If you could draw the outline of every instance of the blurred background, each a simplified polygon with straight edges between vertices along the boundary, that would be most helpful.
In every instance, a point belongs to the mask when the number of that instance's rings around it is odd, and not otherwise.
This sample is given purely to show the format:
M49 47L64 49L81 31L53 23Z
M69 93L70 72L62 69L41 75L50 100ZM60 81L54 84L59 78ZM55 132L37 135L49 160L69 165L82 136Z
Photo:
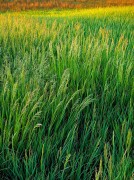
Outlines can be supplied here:
M33 9L54 8L87 8L98 7L115 6L127 6L134 5L134 0L99 0L0 0L0 10L18 10Z

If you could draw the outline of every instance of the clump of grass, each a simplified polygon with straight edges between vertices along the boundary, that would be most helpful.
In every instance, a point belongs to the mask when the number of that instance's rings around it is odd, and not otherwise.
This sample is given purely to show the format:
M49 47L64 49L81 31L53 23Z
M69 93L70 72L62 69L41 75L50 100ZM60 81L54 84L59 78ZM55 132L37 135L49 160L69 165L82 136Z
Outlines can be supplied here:
M131 179L133 167L132 161L133 157L132 144L133 118L133 98L134 94L133 71L133 42L134 40L132 32L133 24L132 17L133 19L132 6L116 12L114 8L102 10L96 15L93 12L89 15L87 10L83 10L84 14L82 18L78 12L71 17L65 16L63 11L63 17L55 16L50 17L44 14L40 15L41 12L36 12L36 16L30 16L24 13L20 14L12 13L1 14L0 17L0 110L0 169L1 179L112 179Z

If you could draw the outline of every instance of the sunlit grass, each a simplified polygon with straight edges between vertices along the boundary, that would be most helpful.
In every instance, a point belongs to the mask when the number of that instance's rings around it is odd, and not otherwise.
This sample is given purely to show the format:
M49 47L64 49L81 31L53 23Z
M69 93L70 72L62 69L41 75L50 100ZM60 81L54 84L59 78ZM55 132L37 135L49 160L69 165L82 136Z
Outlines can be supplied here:
M34 16L41 17L39 16L52 17L85 17L94 16L101 17L105 15L109 15L109 17L111 12L113 14L111 15L117 14L117 13L121 15L127 15L125 16L132 14L130 15L134 15L134 8L133 6L129 6L125 7L126 6L122 7L115 7L99 8L83 9L76 9L60 10L56 9L50 10L39 10L41 11L35 10L30 10L18 12L10 12L11 15L12 14L18 16L22 15L29 16ZM9 13L8 11L7 14L9 14Z
M132 162L133 158L132 144L133 130L133 106L134 94L133 59L134 55L133 46L134 39L133 32L133 7L117 8L107 8L58 11L59 10L47 11L9 12L0 14L0 174L3 179L48 179L52 180L59 179L132 179L132 174L133 166Z

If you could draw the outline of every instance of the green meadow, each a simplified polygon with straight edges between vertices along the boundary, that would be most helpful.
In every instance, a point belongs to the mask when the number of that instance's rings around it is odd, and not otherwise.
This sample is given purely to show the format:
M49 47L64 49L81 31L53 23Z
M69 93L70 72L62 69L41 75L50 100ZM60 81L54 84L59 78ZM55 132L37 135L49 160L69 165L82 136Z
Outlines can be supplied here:
M94 180L133 180L133 161L134 157L133 144L134 113L133 109L134 105L134 51L133 47L134 41L134 7L119 7L73 10L65 10L8 12L0 14L0 179L13 180Z

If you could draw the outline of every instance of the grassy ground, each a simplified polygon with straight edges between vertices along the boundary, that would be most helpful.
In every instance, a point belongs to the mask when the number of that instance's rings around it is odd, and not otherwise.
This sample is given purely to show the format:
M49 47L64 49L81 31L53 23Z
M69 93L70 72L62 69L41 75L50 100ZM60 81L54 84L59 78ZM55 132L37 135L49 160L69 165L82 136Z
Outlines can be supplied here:
M86 10L50 11L34 11L15 13L8 13L0 14L0 175L1 179L26 180L30 179L35 180L78 179L94 179L123 180L133 179L133 164L132 160L134 156L132 148L133 114L134 90L133 61L134 53L133 46L134 38L133 34L134 18L134 7L121 8L111 8Z

